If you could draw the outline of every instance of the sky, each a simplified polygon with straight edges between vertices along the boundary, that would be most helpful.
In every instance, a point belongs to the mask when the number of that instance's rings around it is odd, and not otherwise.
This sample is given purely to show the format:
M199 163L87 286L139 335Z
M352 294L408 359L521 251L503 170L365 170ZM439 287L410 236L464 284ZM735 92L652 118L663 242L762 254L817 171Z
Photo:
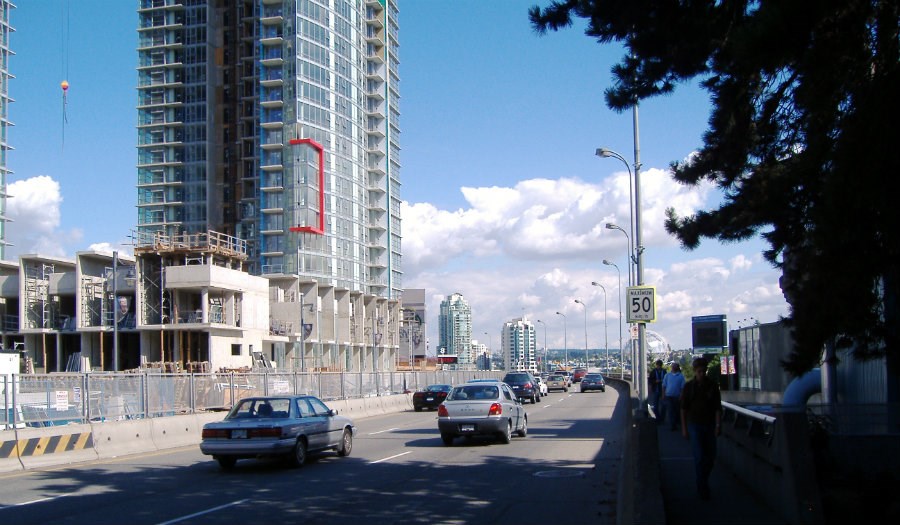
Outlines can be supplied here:
M455 0L399 0L403 287L426 289L431 354L438 343L437 322L440 300L453 293L462 293L472 308L473 338L497 351L503 322L524 316L537 323L538 347L581 349L592 348L619 347L620 294L624 299L628 273L626 236L603 227L608 221L629 229L628 173L622 161L594 156L598 146L612 149L633 163L633 113L608 110L602 94L612 84L611 68L625 53L617 44L600 44L583 34L583 23L559 32L537 35L528 23L527 8L547 0ZM28 0L12 11L11 97L10 167L8 215L15 221L8 225L8 260L29 252L68 257L90 248L130 251L128 238L136 223L137 0ZM765 245L760 240L728 244L708 239L695 251L685 251L662 227L667 206L684 214L715 206L721 197L714 187L681 187L670 178L668 165L686 158L701 146L710 108L707 94L695 84L684 84L671 95L642 102L639 112L644 283L656 287L657 322L647 326L677 349L691 347L691 316L725 314L732 329L755 321L772 322L789 312L778 284L779 273L760 257ZM601 263L606 258L620 267L622 289L615 268ZM70 82L64 109L61 80Z

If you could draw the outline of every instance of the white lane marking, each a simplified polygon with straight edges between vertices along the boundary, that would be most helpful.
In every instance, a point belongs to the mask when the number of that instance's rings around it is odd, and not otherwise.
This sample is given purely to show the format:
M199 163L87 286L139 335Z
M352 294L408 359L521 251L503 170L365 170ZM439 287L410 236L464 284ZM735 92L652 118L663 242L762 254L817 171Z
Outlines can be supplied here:
M370 433L366 434L368 435L375 435L379 434L394 431L399 429L397 428L392 428L384 430Z
M391 460L411 453L411 451L409 451L402 453L398 454L385 458L382 459L369 462L370 465L379 463Z
M42 502L50 501L58 499L72 495L73 494L63 494L61 495L43 498L14 504L0 506L0 510L10 508L19 507Z
M164 522L157 525L169 525L214 512L218 511L223 509L241 504L247 501L247 499L244 499L232 502L209 509L188 515Z

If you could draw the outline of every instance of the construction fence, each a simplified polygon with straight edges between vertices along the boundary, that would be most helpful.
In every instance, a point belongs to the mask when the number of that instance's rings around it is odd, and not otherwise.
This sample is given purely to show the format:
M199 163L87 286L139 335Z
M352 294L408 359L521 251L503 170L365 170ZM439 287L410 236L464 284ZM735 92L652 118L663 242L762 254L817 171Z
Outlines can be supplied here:
M133 373L96 373L17 374L0 377L0 401L3 407L0 429L55 426L68 424L152 418L230 409L237 400L252 396L286 394L314 395L325 401L391 395L417 390L431 384L455 384L478 378L500 378L501 371L449 371L361 372L266 372L191 374Z

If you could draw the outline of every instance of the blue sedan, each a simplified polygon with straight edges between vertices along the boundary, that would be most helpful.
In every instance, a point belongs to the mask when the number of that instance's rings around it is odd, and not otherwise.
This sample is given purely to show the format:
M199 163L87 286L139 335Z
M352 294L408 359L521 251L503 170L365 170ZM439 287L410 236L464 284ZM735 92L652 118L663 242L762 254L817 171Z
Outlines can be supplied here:
M335 450L339 456L349 456L355 429L352 421L330 409L318 398L311 396L272 396L245 398L231 409L223 421L205 424L202 431L201 452L216 459L223 469L232 469L238 459L268 456L285 456L295 466L303 466L308 453Z

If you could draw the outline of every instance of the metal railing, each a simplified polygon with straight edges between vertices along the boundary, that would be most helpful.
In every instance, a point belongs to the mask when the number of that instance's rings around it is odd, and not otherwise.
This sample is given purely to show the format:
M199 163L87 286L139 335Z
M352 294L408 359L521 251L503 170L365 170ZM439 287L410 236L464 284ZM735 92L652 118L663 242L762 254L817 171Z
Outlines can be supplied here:
M499 378L502 372L478 371L354 372L319 372L311 373L271 371L267 372L192 374L165 374L146 372L135 374L95 373L16 374L2 377L0 384L0 401L3 407L0 429L55 426L69 424L163 417L214 410L225 410L244 397L280 394L301 394L314 395L326 401L391 395L415 390L430 384L440 383L457 384L476 378Z

